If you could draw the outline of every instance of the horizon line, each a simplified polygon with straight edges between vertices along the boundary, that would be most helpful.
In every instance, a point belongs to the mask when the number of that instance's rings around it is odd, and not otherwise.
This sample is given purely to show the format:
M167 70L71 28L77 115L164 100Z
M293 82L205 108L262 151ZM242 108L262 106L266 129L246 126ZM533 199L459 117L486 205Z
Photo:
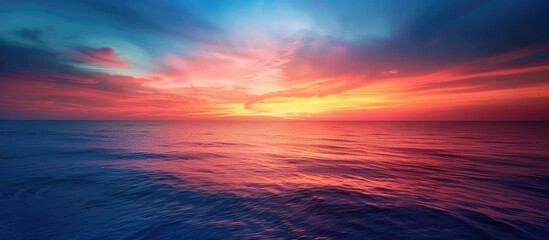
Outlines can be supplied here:
M503 119L487 120L346 120L324 119L313 120L295 119L270 119L266 120L252 119L0 119L0 121L147 121L170 122L234 122L238 121L243 122L549 122L549 120L507 120Z

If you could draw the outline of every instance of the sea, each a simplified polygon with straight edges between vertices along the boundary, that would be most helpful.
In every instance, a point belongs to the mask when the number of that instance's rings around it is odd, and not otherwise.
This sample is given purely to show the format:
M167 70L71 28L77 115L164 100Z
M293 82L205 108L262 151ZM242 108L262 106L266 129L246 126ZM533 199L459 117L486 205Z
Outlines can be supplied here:
M236 121L0 121L0 239L361 239L549 239L549 122L384 122Z

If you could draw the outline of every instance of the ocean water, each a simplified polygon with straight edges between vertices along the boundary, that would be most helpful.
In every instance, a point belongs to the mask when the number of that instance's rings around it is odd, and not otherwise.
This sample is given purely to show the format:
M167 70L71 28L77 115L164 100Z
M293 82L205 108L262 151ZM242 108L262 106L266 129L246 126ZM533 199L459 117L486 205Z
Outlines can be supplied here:
M228 122L126 121L1 121L0 126L0 239L547 239L549 231L549 123L531 122Z

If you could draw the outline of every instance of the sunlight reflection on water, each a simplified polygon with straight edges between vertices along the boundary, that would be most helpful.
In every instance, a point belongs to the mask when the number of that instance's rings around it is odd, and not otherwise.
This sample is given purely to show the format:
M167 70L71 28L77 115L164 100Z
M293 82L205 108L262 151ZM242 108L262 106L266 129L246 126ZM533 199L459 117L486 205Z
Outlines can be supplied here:
M1 129L2 143L2 179L0 233L7 238L27 237L36 238L88 238L102 236L117 238L312 238L321 237L337 239L345 238L490 239L540 239L547 234L549 161L548 127L547 123L484 123L466 122L444 123L414 122L139 122L68 122L3 122ZM39 215L43 221L28 222Z

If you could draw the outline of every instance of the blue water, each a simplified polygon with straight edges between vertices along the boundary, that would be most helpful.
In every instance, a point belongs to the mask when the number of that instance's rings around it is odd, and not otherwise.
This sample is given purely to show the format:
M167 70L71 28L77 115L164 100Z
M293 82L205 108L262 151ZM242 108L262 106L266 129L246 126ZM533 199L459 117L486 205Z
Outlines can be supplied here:
M95 121L1 121L0 129L0 239L546 239L549 234L549 123L530 122L234 122Z

